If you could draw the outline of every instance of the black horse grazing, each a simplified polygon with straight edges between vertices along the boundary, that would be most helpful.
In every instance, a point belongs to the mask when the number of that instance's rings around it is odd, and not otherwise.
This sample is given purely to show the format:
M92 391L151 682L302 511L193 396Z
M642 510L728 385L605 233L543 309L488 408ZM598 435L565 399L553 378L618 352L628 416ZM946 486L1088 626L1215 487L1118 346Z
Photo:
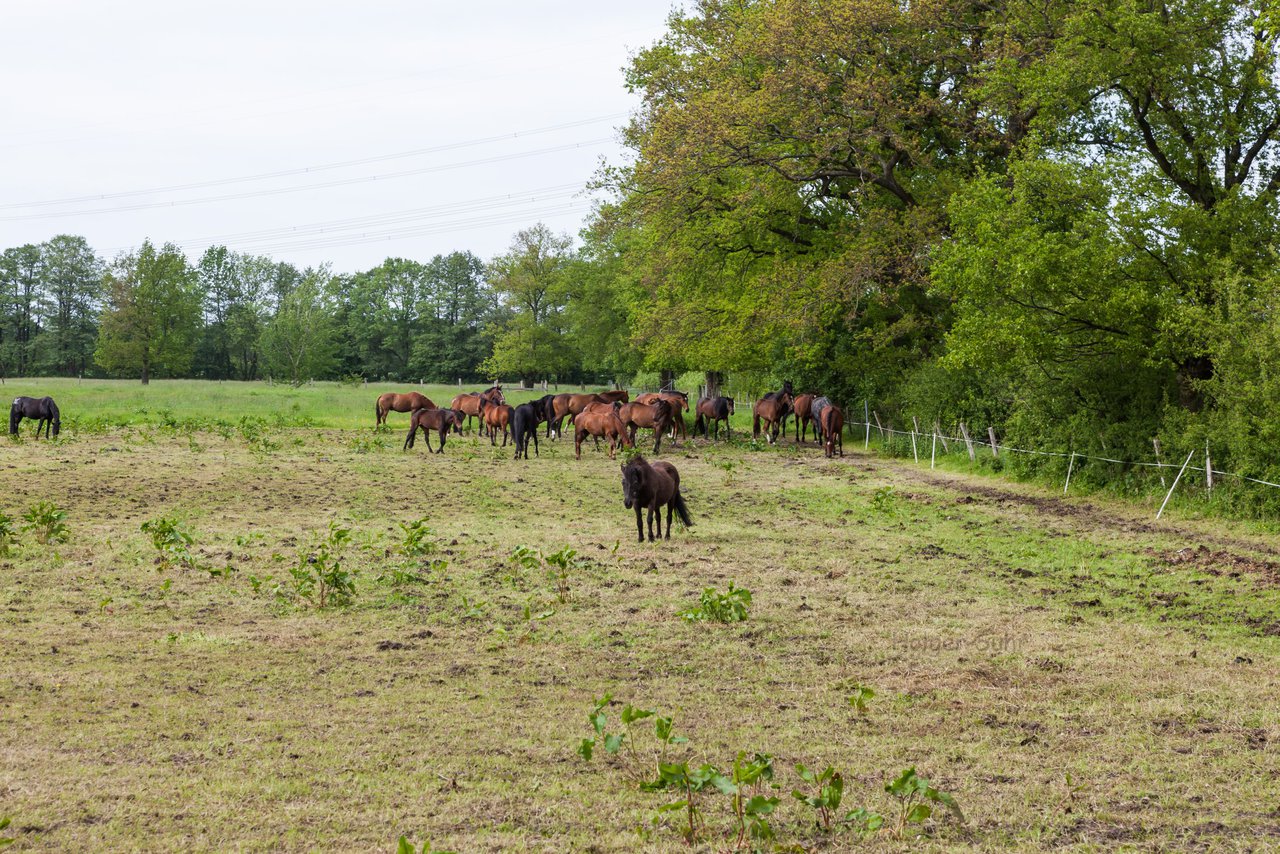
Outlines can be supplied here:
M544 420L546 411L543 405L545 398L541 400L522 404L515 407L511 419L512 431L516 448L515 459L527 459L527 446L531 437L535 447L535 455L538 455L538 444L537 429L540 422Z
M24 418L37 419L36 439L40 437L41 428L45 430L46 438L50 438L50 429L53 437L60 433L60 412L53 399L47 396L42 398L18 397L12 401L10 416L10 435L18 435L20 421Z
M638 455L622 467L624 506L629 509L634 507L639 541L644 542L644 528L641 521L641 508L648 508L649 541L659 539L662 533L661 506L667 505L667 523L666 538L669 539L673 512L678 512L685 527L692 527L693 523L679 488L679 475L677 470L670 462L660 461L651 464ZM655 515L657 519L657 537L654 532Z
M465 415L453 409L432 409L420 408L411 413L411 425L402 451L414 447L417 432L420 427L426 438L427 448L431 453L430 430L437 430L439 438L439 448L435 453L443 453L447 434L451 427L460 434Z

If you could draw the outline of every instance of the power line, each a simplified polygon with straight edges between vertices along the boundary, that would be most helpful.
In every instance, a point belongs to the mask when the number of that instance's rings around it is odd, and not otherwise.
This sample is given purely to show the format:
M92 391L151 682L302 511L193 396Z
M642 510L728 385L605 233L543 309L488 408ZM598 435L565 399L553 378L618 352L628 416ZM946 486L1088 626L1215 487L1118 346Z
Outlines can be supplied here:
M344 168L467 148L599 123L624 118L627 113L618 113L486 137L418 149L277 171L150 188L28 202L0 204L0 210L47 207L68 204L108 200L265 180Z
M215 202L285 194L350 185L430 173L512 160L572 150L611 141L612 137L602 137L584 141L528 151L420 168L290 187L260 190L190 199L143 203L107 208L24 215L13 215L0 217L0 221L23 221L93 215L169 207L180 207Z

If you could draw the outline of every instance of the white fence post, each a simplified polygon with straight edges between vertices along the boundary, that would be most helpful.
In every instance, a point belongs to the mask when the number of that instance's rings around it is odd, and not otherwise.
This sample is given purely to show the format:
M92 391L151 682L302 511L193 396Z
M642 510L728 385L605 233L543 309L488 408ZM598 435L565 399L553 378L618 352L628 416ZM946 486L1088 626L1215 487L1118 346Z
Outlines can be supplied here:
M1159 520L1167 504L1181 477L1194 454L1194 449L1188 455L1183 465L1180 469L1161 506L1155 518Z

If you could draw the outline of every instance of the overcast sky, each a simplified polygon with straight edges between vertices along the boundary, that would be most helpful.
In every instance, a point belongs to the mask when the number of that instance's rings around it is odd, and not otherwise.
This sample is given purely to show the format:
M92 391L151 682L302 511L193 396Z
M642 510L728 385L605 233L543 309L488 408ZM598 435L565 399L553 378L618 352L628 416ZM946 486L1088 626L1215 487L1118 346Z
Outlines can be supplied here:
M539 222L575 236L590 203L581 190L603 157L616 164L624 157L616 133L638 101L624 87L622 70L631 55L660 37L675 0L532 2L246 2L242 0L94 3L45 0L6 4L0 47L0 250L66 233L83 235L107 259L148 239L182 244L193 261L213 242L305 266L331 260L337 273L370 268L390 255L426 261L438 253L467 249L486 259L507 249L516 230Z

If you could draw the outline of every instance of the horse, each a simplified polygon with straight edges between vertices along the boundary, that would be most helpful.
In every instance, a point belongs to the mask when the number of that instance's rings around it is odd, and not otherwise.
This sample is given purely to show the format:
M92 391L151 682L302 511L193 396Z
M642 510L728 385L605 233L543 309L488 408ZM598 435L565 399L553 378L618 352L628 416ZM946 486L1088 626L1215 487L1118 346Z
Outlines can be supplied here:
M580 412L575 421L575 458L580 460L582 440L589 435L598 438L603 437L610 439L609 455L611 460L615 458L616 447L620 444L627 447L634 447L634 442L628 437L626 428L614 407Z
M829 405L822 411L822 426L825 437L825 456L828 458L832 457L838 447L839 456L843 457L843 446L842 437L844 422L843 411L837 405Z
M531 437L535 447L535 454L538 455L538 444L537 429L538 425L545 417L544 399L537 401L524 403L515 407L511 418L513 439L516 448L515 459L527 458L527 445Z
M512 407L504 404L493 403L482 399L480 406L480 418L491 440L491 445L496 447L496 438L497 430L501 428L503 435L502 447L506 446L508 439L510 424L513 413Z
M641 518L642 508L648 508L649 541L653 541L662 537L662 523L660 509L664 504L667 508L666 539L670 539L670 533L673 511L678 513L685 528L692 527L693 523L679 488L679 474L674 465L663 460L651 464L638 454L622 467L622 479L624 506L628 509L635 508L638 539L642 544L645 539ZM654 532L655 516L657 521L657 537Z
M818 442L825 442L824 436L822 415L825 410L832 405L831 401L824 395L814 399L811 408L811 415L814 423L815 437Z
M682 439L688 439L687 427L682 413L690 410L687 394L673 390L638 395L633 402L638 403L650 404L660 399L666 401L672 408L672 421L671 438L675 438L677 431Z
M550 438L551 421L554 417L554 403L555 394L548 394L531 402L535 406L538 422L547 422L547 438Z
M19 423L24 418L37 419L36 439L38 440L43 428L47 439L60 433L60 412L53 398L47 396L39 399L28 397L17 397L12 401L10 415L10 435L17 435L19 431Z
M779 432L787 415L791 410L792 398L790 392L785 391L773 393L773 397L767 395L756 403L753 408L753 438L758 438L763 422L765 430L769 435L770 444L776 443Z
M727 438L731 439L730 417L735 411L735 405L733 399L728 397L721 397L711 398L701 398L696 404L696 417L694 427L694 437L701 430L703 434L713 438L718 438L719 421L725 421Z
M653 451L655 456L659 451L662 434L671 426L673 415L672 407L667 401L660 399L650 404L632 403L622 404L618 409L618 416L628 430L631 441L634 446L638 426L654 429L655 443Z
M428 451L432 452L430 441L430 430L436 430L439 435L439 448L435 453L443 453L446 441L446 436L451 426L460 433L463 414L453 409L429 408L413 410L409 432L402 450L407 450L414 447L417 430L421 428L426 438Z
M555 432L557 436L561 434L564 418L568 416L570 424L574 424L576 416L588 405L595 402L628 402L629 396L626 390L618 389L597 393L569 394L570 393L556 395L553 402L555 423Z
M815 398L814 394L807 393L796 396L793 404L796 426L796 438L798 442L803 442L810 422L817 423L812 413L812 404ZM816 425L815 427L815 441L816 437Z
M474 392L458 394L451 402L451 408L461 411L466 417L466 425L469 429L471 416L480 419L480 401L483 400L500 405L505 405L505 400L501 392L501 387L497 384L483 392Z
M436 404L419 392L401 393L388 392L381 395L377 398L375 409L375 429L385 422L390 411L403 412L412 412L418 409L433 409L437 408Z

